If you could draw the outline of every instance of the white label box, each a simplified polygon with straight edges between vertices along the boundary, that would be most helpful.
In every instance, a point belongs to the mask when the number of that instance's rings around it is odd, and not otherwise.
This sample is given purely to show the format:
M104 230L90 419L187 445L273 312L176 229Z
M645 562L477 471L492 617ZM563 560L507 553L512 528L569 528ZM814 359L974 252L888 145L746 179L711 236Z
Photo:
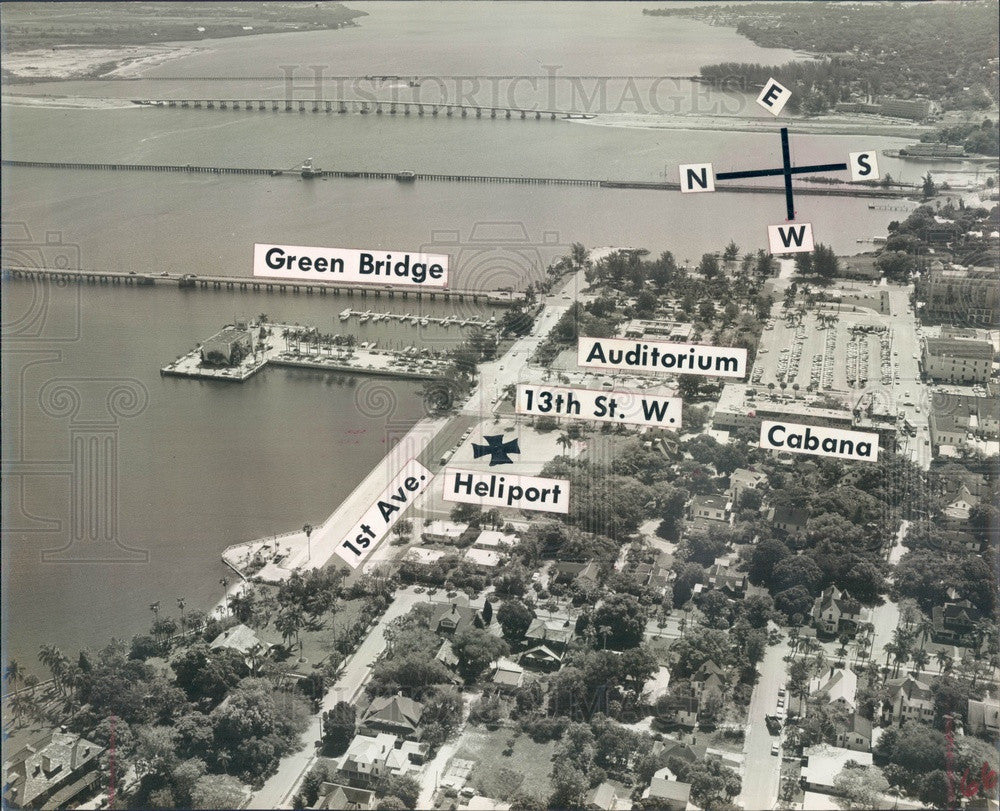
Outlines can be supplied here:
M510 507L520 509L565 514L569 512L569 481L522 475L447 468L440 474L444 481L443 497L445 501L474 504L483 507Z
M764 420L761 425L759 446L764 449L850 460L877 461L879 446L879 436L875 433L852 431L821 426L816 426L785 422Z
M355 284L392 285L448 288L448 256L415 252L344 249L255 243L254 248L253 270L255 277L266 277L305 281L339 282Z
M587 368L611 369L635 372L649 372L742 378L747 374L747 349L740 347L720 347L709 345L627 339L579 337L577 365Z
M679 430L681 426L681 398L648 394L630 391L610 391L528 384L522 384L517 387L516 408L517 414L615 423L666 428L672 430Z

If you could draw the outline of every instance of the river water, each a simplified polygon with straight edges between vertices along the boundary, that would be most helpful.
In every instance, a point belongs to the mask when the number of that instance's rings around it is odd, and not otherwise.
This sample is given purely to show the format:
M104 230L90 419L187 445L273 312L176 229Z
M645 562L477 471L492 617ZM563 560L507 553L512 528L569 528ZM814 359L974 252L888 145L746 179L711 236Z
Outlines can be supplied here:
M418 385L272 369L240 387L159 377L158 369L230 320L266 312L273 319L345 331L335 316L348 299L141 288L61 288L9 281L3 285L4 347L4 642L8 655L34 666L39 644L54 643L69 651L145 631L156 600L171 614L177 597L205 609L221 595L219 553L226 545L324 519L384 452L386 442L422 415ZM19 263L65 261L89 268L250 275L253 241L446 252L454 257L454 287L521 287L574 242L671 250L682 262L735 241L747 251L764 246L766 225L785 218L780 195L698 194L569 187L247 177L4 168L2 179L6 255ZM455 78L489 75L692 75L704 63L732 60L781 63L796 56L790 51L758 48L733 32L688 20L642 16L640 6L593 3L361 3L367 13L353 29L203 42L195 54L145 70L168 81L68 82L11 87L13 93L117 99L144 97L283 97L285 82L205 82L204 76L312 76L310 65L322 65L325 75L391 74L428 76L418 89L391 83L322 87L327 98L339 95L486 101L494 94L527 106L596 111L623 125L632 113L701 112L767 117L741 94L716 95L691 82L583 84L564 77L537 84ZM709 161L733 169L778 165L777 133L698 132L567 122L143 109L97 101L85 108L4 104L3 153L7 159L287 167L311 156L321 168L649 180L675 177L677 164ZM114 439L117 539L147 557L146 562L82 562L70 537L74 439L97 420ZM905 212L869 208L866 200L799 196L799 219L813 221L817 239L849 254ZM902 139L792 135L795 162L829 162L859 149L898 147ZM456 341L455 331L368 325L359 337L385 345ZM101 416L59 410L49 396L57 383L79 393ZM137 414L109 411L107 391L120 384L135 393ZM929 167L879 159L895 177L913 181ZM296 79L295 97L310 98L315 88ZM44 553L62 547L73 551L52 562ZM442 305L424 304L423 313L447 313ZM393 309L418 311L416 303L395 302Z

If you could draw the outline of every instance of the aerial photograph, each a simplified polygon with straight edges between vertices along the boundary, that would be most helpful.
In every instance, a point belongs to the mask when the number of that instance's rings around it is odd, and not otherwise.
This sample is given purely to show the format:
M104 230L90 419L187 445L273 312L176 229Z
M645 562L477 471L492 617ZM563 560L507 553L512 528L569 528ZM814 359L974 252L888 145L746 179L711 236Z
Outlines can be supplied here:
M1000 0L598 0L258 0L89 2L0 2L0 328L0 486L3 809L300 809L472 811L1000 810Z

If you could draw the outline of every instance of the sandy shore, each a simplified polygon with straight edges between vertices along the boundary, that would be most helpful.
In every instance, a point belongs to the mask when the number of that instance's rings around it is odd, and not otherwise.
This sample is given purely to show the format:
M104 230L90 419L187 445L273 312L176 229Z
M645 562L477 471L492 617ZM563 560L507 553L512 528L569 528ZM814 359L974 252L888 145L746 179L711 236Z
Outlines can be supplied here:
M571 119L571 123L580 125L631 128L685 130L700 130L773 133L776 123L771 119L715 115L677 113L669 115L625 114L602 114L592 119ZM825 116L820 118L790 118L781 122L801 133L836 135L850 135L859 134L917 139L922 133L932 131L932 127L909 122L888 121L869 118L845 116Z
M17 79L41 80L48 79L98 78L106 75L119 78L139 77L143 70L196 52L198 47L190 45L139 45L114 48L80 47L66 46L9 53L4 56L4 70Z

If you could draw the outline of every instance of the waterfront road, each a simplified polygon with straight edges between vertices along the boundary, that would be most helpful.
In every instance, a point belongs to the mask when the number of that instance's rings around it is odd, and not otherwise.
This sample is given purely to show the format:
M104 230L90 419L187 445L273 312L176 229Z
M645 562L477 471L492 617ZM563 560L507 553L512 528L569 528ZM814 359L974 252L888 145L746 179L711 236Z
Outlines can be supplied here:
M267 780L261 790L254 793L247 807L254 809L287 808L302 778L316 761L317 751L316 742L321 739L321 714L333 708L340 700L352 701L360 692L368 678L373 665L386 647L384 629L392 620L409 612L416 603L428 601L427 595L416 594L411 587L396 592L392 603L373 629L363 640L354 654L346 662L342 675L323 699L321 713L310 717L309 726L301 738L299 748L281 760L277 772Z
M761 665L760 677L754 689L749 708L743 754L744 758L741 791L737 803L745 809L757 811L773 808L778 799L780 778L781 755L771 755L771 746L780 739L769 734L765 721L766 715L775 713L779 689L783 687L787 677L786 664L783 659L791 652L785 639L777 645L769 646Z

